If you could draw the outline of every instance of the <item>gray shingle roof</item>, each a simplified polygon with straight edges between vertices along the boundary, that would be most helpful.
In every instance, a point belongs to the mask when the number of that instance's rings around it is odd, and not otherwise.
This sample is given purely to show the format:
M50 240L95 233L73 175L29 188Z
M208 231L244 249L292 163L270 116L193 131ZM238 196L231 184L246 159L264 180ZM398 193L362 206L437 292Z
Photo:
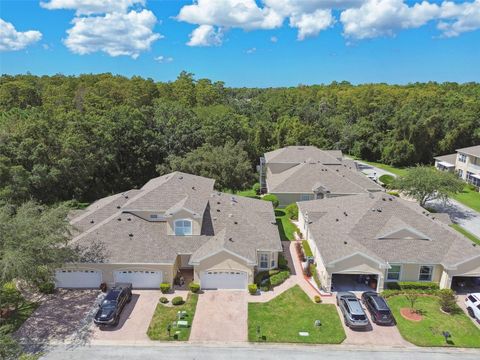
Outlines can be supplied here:
M442 162L446 162L450 164L455 165L457 156L457 153L453 153L455 154L450 154L439 156L434 157L434 159Z
M307 158L323 164L340 164L342 156L342 152L339 150L322 150L312 146L288 146L263 154L267 163L299 163L304 162Z
M326 264L351 255L357 252L361 252L377 260L381 263L407 263L442 264L447 267L453 266L458 263L480 255L480 246L474 247L472 242L459 234L445 224L443 219L436 218L437 214L430 214L416 203L410 202L382 193L374 193L348 196L344 197L303 202L298 202L299 210L303 213L313 214L309 228L310 233L314 239ZM391 234L387 238L379 239L383 234Z
M314 188L322 187L333 194L355 194L370 191L383 191L382 187L362 174L351 164L325 165L311 161L307 161L293 167L280 173L275 174L267 170L267 183L268 191L272 193L312 193Z
M213 191L214 180L177 172L151 180L140 190L111 196L92 204L86 211L71 222L81 233L72 240L74 244L82 246L100 245L104 250L104 261L114 263L174 263L178 254L194 254L193 258L197 259L220 249L226 249L256 264L256 249L281 251L281 244L271 202L236 196ZM167 235L166 222L149 222L129 212L135 210L152 210L170 212L181 208L186 208L203 215L202 236L179 236Z
M480 157L480 145L475 145L477 146L474 146L458 149L455 151L478 157Z

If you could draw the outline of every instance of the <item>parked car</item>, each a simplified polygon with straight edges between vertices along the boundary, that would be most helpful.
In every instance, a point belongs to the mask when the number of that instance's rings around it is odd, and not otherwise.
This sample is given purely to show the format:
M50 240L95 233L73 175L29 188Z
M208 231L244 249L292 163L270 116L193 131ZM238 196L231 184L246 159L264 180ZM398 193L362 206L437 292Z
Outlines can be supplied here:
M353 329L360 329L368 327L369 321L364 311L360 302L355 295L351 292L337 292L337 304L340 308L343 314L345 322L345 325Z
M473 318L480 322L480 293L474 293L466 295L465 303L467 310L468 314Z
M365 306L369 310L373 322L380 325L395 325L395 320L391 311L389 307L384 298L377 293L373 291L367 291L362 294L362 300Z
M99 306L99 309L96 314L94 318L94 323L100 326L108 325L113 326L117 326L119 322L121 313L126 304L130 302L132 297L132 283L121 283L115 285L107 294Z

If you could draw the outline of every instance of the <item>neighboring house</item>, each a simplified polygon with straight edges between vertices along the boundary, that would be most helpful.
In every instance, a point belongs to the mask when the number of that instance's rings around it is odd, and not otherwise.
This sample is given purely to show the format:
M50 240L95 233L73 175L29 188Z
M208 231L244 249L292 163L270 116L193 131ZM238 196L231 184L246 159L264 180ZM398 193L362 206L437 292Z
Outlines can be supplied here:
M480 192L480 145L459 149L457 149L455 154L444 155L435 157L435 167L440 170L445 171L449 171L457 173L457 175L465 181L475 186Z
M383 193L370 193L332 199L316 200L298 203L299 211L299 227L309 243L316 261L321 283L326 290L352 290L362 278L374 279L370 285L380 291L385 287L385 282L394 281L431 281L439 283L441 289L465 283L480 285L480 247L458 233L447 225L450 220L446 214L431 214L417 204Z
M281 206L285 206L294 202L363 193L383 191L382 187L358 171L356 164L353 160L342 159L342 152L338 150L321 150L313 146L288 146L265 154L260 160L260 180L262 192L276 195Z
M100 199L70 221L78 231L72 241L72 245L87 248L100 258L84 263L67 264L56 272L57 287L78 288L96 288L103 282L111 285L116 282L131 282L135 288L158 288L161 282L172 283L177 275L192 278L204 288L246 289L248 284L253 282L254 275L257 271L277 268L278 254L282 249L271 202L232 195L214 191L214 180L179 172L175 172L151 180L139 190L133 190Z

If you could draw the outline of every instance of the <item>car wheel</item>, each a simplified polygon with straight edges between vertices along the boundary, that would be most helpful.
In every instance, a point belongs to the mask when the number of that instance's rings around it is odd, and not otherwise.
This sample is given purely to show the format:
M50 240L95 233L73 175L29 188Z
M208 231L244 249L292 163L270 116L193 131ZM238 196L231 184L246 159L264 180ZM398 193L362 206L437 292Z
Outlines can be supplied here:
M475 317L474 314L473 309L469 307L468 306L467 311L470 317L474 318Z

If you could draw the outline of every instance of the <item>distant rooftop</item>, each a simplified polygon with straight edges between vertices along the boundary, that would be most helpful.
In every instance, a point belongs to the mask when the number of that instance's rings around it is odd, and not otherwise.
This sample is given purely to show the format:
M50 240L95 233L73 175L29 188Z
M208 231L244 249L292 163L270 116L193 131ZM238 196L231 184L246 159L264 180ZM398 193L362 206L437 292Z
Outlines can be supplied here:
M480 145L475 145L477 146L474 146L458 149L455 151L460 152L469 155L475 156L476 157L480 157Z

